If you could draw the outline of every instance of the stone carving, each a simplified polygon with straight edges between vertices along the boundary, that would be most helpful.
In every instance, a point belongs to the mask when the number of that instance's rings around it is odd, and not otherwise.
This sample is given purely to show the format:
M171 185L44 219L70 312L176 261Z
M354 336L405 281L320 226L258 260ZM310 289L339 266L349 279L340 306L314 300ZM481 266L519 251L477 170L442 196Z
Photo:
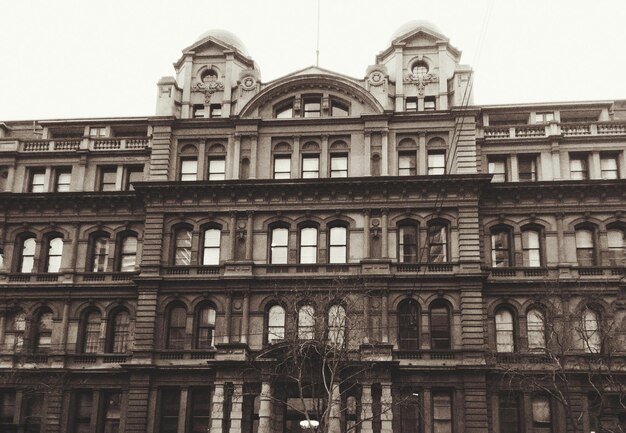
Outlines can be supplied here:
M380 86L384 84L384 76L382 72L380 71L373 71L369 76L369 84L373 86Z
M420 74L416 74L409 72L405 78L404 82L408 84L415 84L417 87L419 95L423 95L425 87L428 84L438 82L438 77L435 73Z
M212 94L219 91L223 91L225 87L223 83L218 81L208 81L204 82L198 82L193 86L193 90L204 93L205 97L205 103L209 103Z
M241 86L243 90L250 91L255 89L256 87L256 80L254 77L250 76L245 76L241 81Z

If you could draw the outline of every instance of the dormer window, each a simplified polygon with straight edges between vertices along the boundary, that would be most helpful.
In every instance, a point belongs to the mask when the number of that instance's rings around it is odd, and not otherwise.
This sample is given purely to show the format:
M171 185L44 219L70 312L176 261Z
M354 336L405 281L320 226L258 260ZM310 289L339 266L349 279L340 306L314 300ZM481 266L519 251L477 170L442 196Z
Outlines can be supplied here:
M418 61L413 64L413 65L411 69L412 74L417 77L422 77L429 73L429 68L426 62L422 61Z
M554 113L552 112L537 112L536 115L535 119L537 124L550 123L548 122L554 121Z
M308 96L303 99L303 117L308 118L317 117L321 117L321 96Z
M288 101L288 102L281 105L276 109L275 116L277 118L292 118L293 116L293 100Z
M208 69L202 73L201 78L202 82L206 84L217 81L218 77L218 76L217 72L213 69Z

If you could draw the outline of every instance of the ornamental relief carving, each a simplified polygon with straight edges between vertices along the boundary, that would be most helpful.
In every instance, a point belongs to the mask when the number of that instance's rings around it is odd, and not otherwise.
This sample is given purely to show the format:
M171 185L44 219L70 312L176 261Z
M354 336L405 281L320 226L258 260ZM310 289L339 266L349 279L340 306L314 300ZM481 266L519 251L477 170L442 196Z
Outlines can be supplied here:
M374 71L369 75L368 80L370 85L373 86L379 86L383 85L385 81L385 77L381 71Z
M413 84L417 86L418 92L419 95L423 95L426 84L435 83L439 81L437 74L432 73L422 74L415 74L410 72L405 76L404 83L407 84Z
M223 83L219 81L206 81L202 82L197 82L193 85L192 90L196 92L200 92L204 93L205 97L205 103L209 103L212 94L218 92L223 91L225 87Z

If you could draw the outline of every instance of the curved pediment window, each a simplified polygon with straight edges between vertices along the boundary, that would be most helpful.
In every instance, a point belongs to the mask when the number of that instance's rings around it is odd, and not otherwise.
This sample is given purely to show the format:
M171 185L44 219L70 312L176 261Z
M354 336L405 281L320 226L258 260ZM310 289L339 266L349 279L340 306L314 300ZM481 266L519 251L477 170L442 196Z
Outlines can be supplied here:
M293 116L293 99L284 102L277 106L275 110L275 117L278 118L292 118Z
M327 94L303 94L281 101L275 105L273 111L275 118L309 118L332 117L346 117L350 115L350 104L344 100Z

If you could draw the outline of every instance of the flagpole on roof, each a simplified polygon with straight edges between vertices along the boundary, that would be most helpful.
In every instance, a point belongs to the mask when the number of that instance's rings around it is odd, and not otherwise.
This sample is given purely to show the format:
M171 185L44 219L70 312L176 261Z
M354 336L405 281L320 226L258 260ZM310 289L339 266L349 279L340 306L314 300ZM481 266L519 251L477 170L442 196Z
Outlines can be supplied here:
M318 0L317 3L317 32L316 53L316 66L319 66L319 49L320 29L320 0Z

